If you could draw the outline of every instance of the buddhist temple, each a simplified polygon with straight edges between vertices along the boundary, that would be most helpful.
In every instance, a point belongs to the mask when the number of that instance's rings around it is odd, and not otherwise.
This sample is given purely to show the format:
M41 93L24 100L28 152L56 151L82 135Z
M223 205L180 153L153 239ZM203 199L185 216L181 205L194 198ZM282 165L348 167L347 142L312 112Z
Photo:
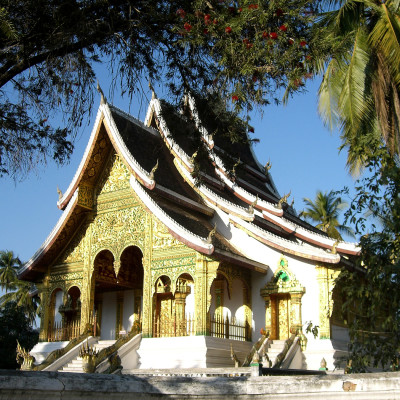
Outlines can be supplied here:
M270 165L262 166L253 153L250 140L233 143L227 140L217 114L208 114L200 98L187 96L180 111L153 96L144 123L110 104L103 98L82 160L68 188L60 195L57 205L64 213L43 244L19 272L19 278L36 283L41 299L40 342L31 352L39 365L53 350L63 348L86 333L93 344L105 343L104 348L124 337L137 341L121 356L123 368L159 368L233 366L238 358L242 364L262 335L277 346L279 355L285 343L297 344L295 368L318 369L323 355L331 370L346 344L347 330L340 314L340 297L335 289L335 278L359 251L356 244L336 241L299 218L286 195L279 194L270 173ZM317 338L305 331L309 323L318 327ZM248 139L245 127L238 125L238 137ZM267 357L273 365L272 349Z

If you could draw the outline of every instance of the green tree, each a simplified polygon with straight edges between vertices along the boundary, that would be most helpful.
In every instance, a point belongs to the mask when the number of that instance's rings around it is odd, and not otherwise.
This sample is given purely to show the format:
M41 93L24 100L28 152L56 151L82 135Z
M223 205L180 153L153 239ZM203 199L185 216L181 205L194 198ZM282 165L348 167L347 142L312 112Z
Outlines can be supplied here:
M355 259L353 268L343 269L338 279L338 284L345 300L343 304L343 312L348 321L351 341L349 349L355 370L365 371L378 366L385 369L399 369L400 335L400 294L399 290L400 280L400 166L394 160L386 149L381 147L369 158L367 166L371 174L357 182L357 192L346 214L346 220L354 223L357 233L365 233L367 228L372 232L361 236L361 255ZM369 227L370 219L379 221L376 225Z
M73 138L92 105L95 86L95 67L98 62L107 63L113 77L113 86L120 85L122 92L131 96L141 90L143 78L169 86L171 94L181 98L185 90L204 92L217 91L238 110L248 107L253 103L264 104L276 98L275 93L284 86L290 93L300 89L307 74L306 59L312 51L310 25L315 12L314 0L293 0L259 1L181 0L172 2L135 0L74 1L68 0L0 0L0 174L21 174L50 156L61 163L68 158L73 148ZM59 128L54 121L57 112L65 119Z
M17 369L19 366L16 361L16 355L17 339L22 347L29 350L38 342L39 335L37 331L32 329L32 325L26 315L25 311L22 307L18 307L15 303L10 302L0 307L0 340L1 344L0 349L0 369Z
M19 258L15 256L13 252L8 250L0 251L0 289L7 291L15 289L15 282L17 279L17 270L22 264Z
M399 95L400 81L400 31L399 2L394 0L381 1L365 0L331 0L324 3L330 10L322 14L314 27L316 36L326 43L326 56L318 59L320 70L324 73L319 92L319 111L325 123L331 127L337 127L341 130L342 148L348 149L348 166L351 172L357 174L367 161L369 156L374 154L373 149L384 143L391 155L399 154L400 144L400 99Z
M14 255L13 251L6 250L4 251L0 251L0 285L1 289L5 289L6 293L0 297L0 307L10 303L16 304L16 306L22 308L31 324L33 324L38 313L40 301L33 284L29 282L20 281L17 276L18 269L22 264L18 257Z
M354 237L354 231L349 227L339 223L339 215L342 210L347 207L347 203L344 202L331 191L328 193L322 193L321 191L317 191L316 197L314 201L308 198L303 199L307 207L300 215L316 224L315 226L324 232L330 237L340 240L343 240L341 234L344 233L350 236Z

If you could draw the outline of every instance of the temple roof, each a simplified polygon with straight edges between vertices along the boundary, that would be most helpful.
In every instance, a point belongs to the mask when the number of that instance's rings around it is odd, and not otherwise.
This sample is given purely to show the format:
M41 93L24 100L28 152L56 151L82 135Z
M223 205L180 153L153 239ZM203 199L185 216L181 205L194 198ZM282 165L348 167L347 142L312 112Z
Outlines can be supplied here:
M86 186L93 187L98 180L104 165L101 161L107 152L116 152L129 170L131 187L148 210L166 226L171 235L195 250L211 257L236 263L245 267L265 272L269 267L241 249L241 245L226 234L226 228L221 222L222 217L247 234L253 240L282 252L306 259L333 264L339 264L343 254L355 255L360 249L353 243L337 242L299 218L286 201L287 197L280 196L269 172L257 161L245 131L240 131L242 142L234 144L225 139L223 129L216 119L219 115L206 115L199 99L188 96L186 113L179 113L166 103L155 98L151 100L144 123L107 103L102 102L85 152L77 171L68 188L57 203L63 214L50 235L36 253L21 269L19 275L22 279L33 280L38 279L70 240L91 207L80 201L80 193ZM196 155L201 150L209 159L194 177ZM234 168L228 170L228 163Z

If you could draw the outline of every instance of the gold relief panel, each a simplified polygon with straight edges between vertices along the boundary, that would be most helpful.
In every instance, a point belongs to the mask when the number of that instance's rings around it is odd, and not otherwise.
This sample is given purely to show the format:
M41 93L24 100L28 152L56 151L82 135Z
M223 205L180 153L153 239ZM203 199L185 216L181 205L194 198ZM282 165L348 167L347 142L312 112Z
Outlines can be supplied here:
M78 196L78 205L85 208L89 209L93 209L94 197L94 190L92 186L88 185L81 184L79 185Z
M94 255L99 249L112 247L117 250L116 253L125 247L127 243L131 243L144 249L145 245L146 219L146 213L142 207L139 206L130 208L97 215L92 224L92 244L91 251Z
M72 280L80 280L84 277L83 276L82 272L70 272L72 273L60 274L51 274L50 277L49 281L50 285L56 282L58 283L60 282L64 282Z
M158 222L154 219L153 222L153 248L154 250L158 249L162 249L170 247L181 247L186 246L175 238L169 233L167 228L163 224Z
M196 257L195 253L187 256L174 258L152 260L151 265L152 270L167 269L169 269L179 267L192 267L194 273L195 269Z
M118 155L114 153L109 159L101 177L98 192L99 195L102 195L106 193L128 188L130 187L129 178L130 180L130 172L121 159Z
M86 232L86 228L81 228L80 233L76 234L59 259L58 264L63 264L72 263L76 262L83 261L84 257L84 237Z

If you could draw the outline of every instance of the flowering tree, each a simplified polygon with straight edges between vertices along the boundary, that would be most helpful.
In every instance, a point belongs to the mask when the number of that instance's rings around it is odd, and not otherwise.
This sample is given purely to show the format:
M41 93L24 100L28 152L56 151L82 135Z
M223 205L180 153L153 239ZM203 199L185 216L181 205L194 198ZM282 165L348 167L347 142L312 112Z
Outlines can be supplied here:
M49 156L62 163L72 153L74 136L92 105L96 79L94 67L98 62L107 63L113 74L113 84L121 87L122 92L131 95L140 89L143 78L168 85L173 95L180 99L185 90L200 91L217 91L238 110L256 104L265 104L277 98L276 93L284 87L288 95L301 88L309 74L308 65L315 52L309 30L316 9L312 0L240 1L217 0L177 1L114 0L77 2L68 0L2 0L0 10L0 158L0 174L20 175ZM62 126L54 125L53 118L57 113L65 119Z

